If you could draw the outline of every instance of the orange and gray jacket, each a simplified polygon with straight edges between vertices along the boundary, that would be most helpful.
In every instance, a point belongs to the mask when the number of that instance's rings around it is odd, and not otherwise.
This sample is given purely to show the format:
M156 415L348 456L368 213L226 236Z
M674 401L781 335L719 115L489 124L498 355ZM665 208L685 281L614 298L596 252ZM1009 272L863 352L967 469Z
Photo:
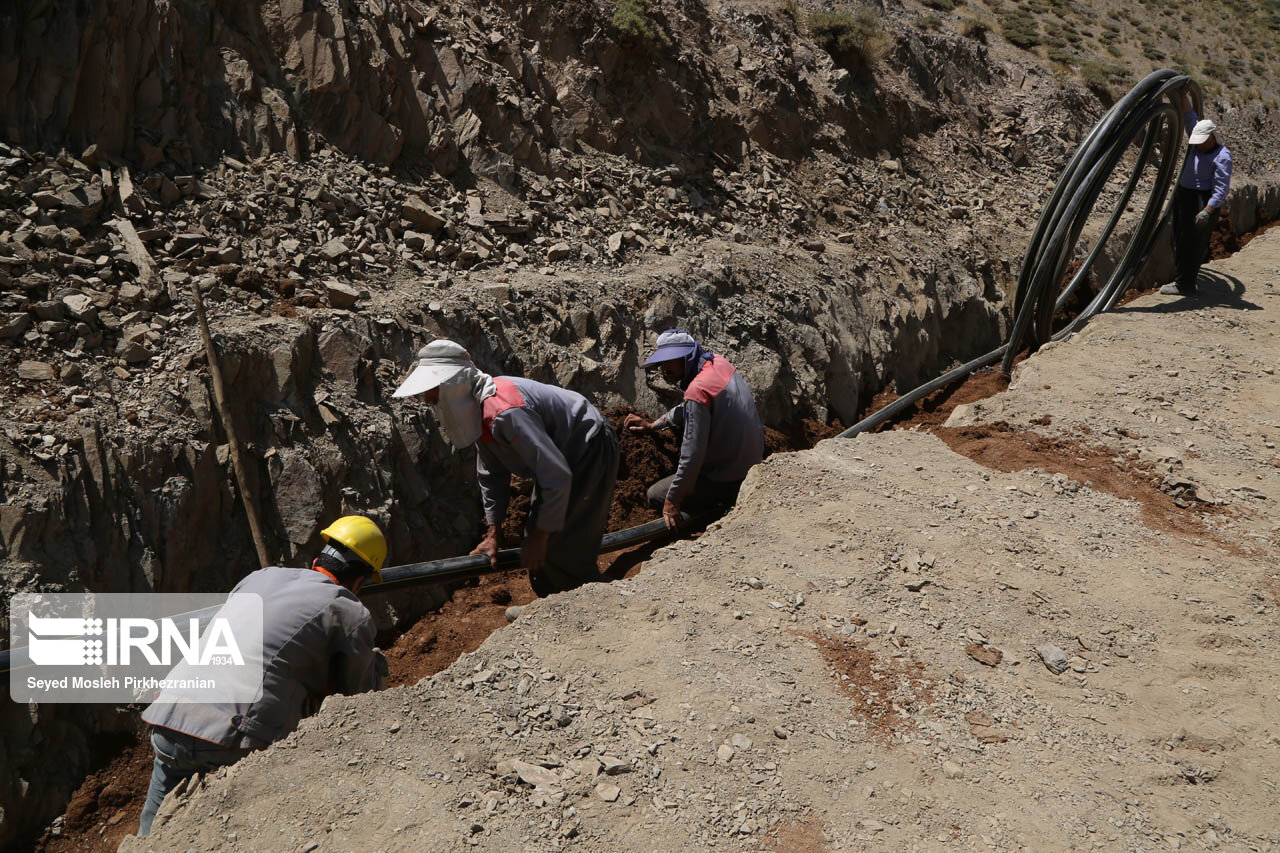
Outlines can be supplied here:
M375 627L371 614L355 595L324 573L310 569L268 567L249 574L232 591L236 593L256 593L262 598L263 662L263 688L261 698L253 703L185 703L168 701L164 690L143 714L144 721L231 748L261 748L291 733L302 718L317 710L324 697L335 692L350 694L373 690L378 682L374 651ZM172 677L182 676L176 668ZM237 626L231 623L233 637Z
M573 473L588 456L588 443L610 426L601 413L579 393L527 379L511 377L494 377L497 393L485 399L482 405L482 437L477 443L477 472L487 524L498 524L505 516L510 497L510 474L535 479L537 486L537 499L532 509L534 522L539 530L552 533L562 530L570 499Z
M764 445L764 431L749 387L733 366L720 355L713 355L703 365L685 390L683 402L657 420L659 426L670 426L684 431L678 467L666 498L677 505L692 493L699 478L728 483L741 481L752 466L762 461Z

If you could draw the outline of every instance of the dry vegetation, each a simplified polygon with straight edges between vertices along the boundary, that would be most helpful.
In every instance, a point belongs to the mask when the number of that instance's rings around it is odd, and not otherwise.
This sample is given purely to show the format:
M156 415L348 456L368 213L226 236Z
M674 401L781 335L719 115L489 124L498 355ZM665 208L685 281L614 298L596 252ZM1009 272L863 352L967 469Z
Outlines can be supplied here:
M1169 67L1192 74L1205 85L1211 97L1231 89L1235 102L1259 101L1271 107L1280 107L1273 51L1280 34L1280 0L1204 0L1195 4L1163 0L1118 3L1084 0L921 0L924 29L934 29L935 10L953 12L952 18L962 36L984 38L989 30L1000 34L1014 46L1053 62L1062 73L1077 73L1086 85L1106 102L1122 93L1130 83L1157 67Z

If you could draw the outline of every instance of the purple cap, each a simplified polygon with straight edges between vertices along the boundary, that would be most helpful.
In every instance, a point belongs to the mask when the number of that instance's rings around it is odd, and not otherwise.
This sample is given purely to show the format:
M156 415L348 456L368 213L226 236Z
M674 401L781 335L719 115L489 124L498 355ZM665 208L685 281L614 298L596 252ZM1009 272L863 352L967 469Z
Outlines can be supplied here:
M657 341L657 350L641 365L644 367L679 358L683 358L696 349L697 343L688 333L678 330L667 330L660 334Z

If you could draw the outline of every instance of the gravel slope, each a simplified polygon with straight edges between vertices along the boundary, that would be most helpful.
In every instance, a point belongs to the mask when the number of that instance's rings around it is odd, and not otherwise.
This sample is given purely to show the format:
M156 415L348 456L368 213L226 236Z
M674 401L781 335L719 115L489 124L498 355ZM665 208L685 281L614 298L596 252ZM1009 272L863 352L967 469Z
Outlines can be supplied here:
M1280 397L1274 380L1280 234L1273 231L1213 269L1208 298L1192 306L1168 297L1146 296L1024 363L1007 393L955 412L943 437L979 456L954 434L985 435L988 467L954 452L936 435L900 431L822 443L812 451L775 455L754 472L739 508L700 539L661 550L635 578L546 599L438 676L377 695L332 700L288 740L166 802L157 831L144 843L127 838L121 850L729 850L806 849L1268 849L1280 842L1274 768L1280 763L1277 612L1280 580L1271 558L1278 530ZM1065 672L1052 674L1036 650L1050 644L1068 660ZM1090 470L1099 490L1071 479Z

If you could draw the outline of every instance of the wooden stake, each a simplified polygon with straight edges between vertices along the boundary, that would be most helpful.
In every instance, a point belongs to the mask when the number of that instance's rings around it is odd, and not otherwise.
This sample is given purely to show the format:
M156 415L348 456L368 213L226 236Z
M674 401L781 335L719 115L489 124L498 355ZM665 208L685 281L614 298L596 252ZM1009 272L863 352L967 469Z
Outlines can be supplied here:
M255 547L262 568L271 565L259 517L256 496L249 486L246 467L230 413L226 404L223 377L219 361L209 329L202 297L197 284L193 281L192 286L198 322L202 336L211 373L215 404L227 436L233 470L244 505Z

